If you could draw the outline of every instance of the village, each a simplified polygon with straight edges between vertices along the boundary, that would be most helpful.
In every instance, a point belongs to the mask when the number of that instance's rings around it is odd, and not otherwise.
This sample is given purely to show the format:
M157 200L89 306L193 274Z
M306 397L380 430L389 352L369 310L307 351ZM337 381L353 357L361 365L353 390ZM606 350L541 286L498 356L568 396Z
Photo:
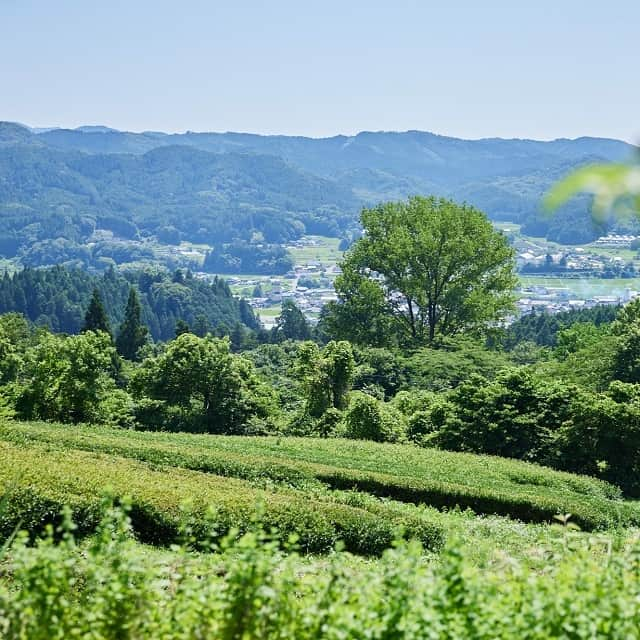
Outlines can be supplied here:
M627 287L619 294L611 295L596 295L589 297L580 297L575 291L568 287L555 287L536 284L530 285L521 285L518 293L519 297L516 304L520 316L535 312L543 312L552 314L570 310L592 308L599 305L620 305L625 304L639 296L640 292Z
M618 305L627 303L638 296L637 286L636 253L640 240L637 236L612 233L599 238L589 245L572 247L558 245L520 236L512 237L512 243L516 251L516 262L520 277L517 305L519 315L535 312L556 313L573 309L590 308L599 305Z
M227 277L227 281L233 290L241 289L245 290L252 289L252 296L246 298L252 307L257 310L265 327L268 328L274 324L275 318L272 312L275 307L278 312L283 301L288 299L293 300L311 323L317 320L322 308L326 303L337 299L333 286L333 278L341 272L337 266L315 265L296 265L294 269L283 276L277 276L266 278L235 276Z
M524 273L547 272L563 273L567 277L577 277L581 274L606 278L609 273L616 276L626 270L630 272L628 277L634 277L636 253L640 245L640 236L609 234L596 239L592 244L581 246L567 246L522 236L512 236L511 242L516 252L516 265L519 271Z
M224 276L234 292L245 297L258 314L264 326L268 329L274 325L283 301L292 300L310 322L316 323L323 306L327 303L337 299L333 285L334 278L342 272L337 264L342 254L338 249L338 240L319 236L305 236L285 246L294 259L293 269L282 275L263 276L259 275L230 275Z
M598 305L618 305L627 303L640 295L640 278L636 270L637 253L640 237L631 235L608 234L585 246L564 246L515 234L509 234L516 253L516 264L520 278L520 285L516 292L516 317L533 312L557 313L573 309L591 308ZM336 298L333 281L341 272L338 264L342 254L335 239L318 236L305 236L285 246L294 260L294 267L283 275L224 275L235 294L243 296L257 312L266 329L274 325L283 301L292 299L312 324L317 321L323 306ZM201 272L200 277L212 277Z

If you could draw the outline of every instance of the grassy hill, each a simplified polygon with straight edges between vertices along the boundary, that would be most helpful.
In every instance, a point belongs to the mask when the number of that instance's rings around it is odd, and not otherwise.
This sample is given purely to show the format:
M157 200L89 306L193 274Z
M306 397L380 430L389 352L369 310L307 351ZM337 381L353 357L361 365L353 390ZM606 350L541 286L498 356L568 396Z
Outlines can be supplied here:
M440 509L469 508L477 514L492 514L528 522L550 522L558 514L572 514L572 520L585 529L603 529L640 523L640 512L634 504L622 501L616 488L598 480L559 472L512 460L367 442L302 438L240 437L136 432L103 428L7 422L0 425L0 450L5 464L0 472L0 482L15 498L3 524L5 532L20 518L34 529L57 514L64 503L71 504L85 531L95 528L101 490L109 485L117 496L132 496L134 527L143 540L164 544L176 539L180 525L182 503L188 500L200 530L206 529L205 515L209 506L215 509L215 526L220 532L249 525L254 504L264 500L266 522L286 533L296 533L307 551L327 551L340 537L354 553L378 553L390 544L399 525L408 537L418 536L428 548L438 548L445 536L442 523L435 511L415 510L415 503Z

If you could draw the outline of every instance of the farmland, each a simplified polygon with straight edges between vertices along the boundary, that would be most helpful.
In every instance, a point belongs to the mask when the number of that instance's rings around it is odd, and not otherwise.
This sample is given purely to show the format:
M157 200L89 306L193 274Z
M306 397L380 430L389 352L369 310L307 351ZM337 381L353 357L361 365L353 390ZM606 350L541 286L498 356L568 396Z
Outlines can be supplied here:
M557 277L525 275L520 274L519 278L522 288L536 286L550 288L565 287L571 291L571 295L576 299L582 300L599 296L614 296L622 298L627 287L635 291L640 290L640 278L613 278L609 279L589 277ZM525 294L519 293L520 297Z
M467 508L478 515L497 516L533 523L551 523L557 514L571 513L574 522L586 529L599 530L640 524L640 512L633 503L623 501L617 489L602 481L560 472L513 460L358 441L268 437L244 437L151 433L39 423L6 423L0 427L3 458L11 462L2 470L2 484L22 493L31 492L53 514L66 503L77 504L89 530L101 490L108 485L120 496L130 495L141 514L140 526L169 533L154 539L170 543L181 505L189 501L200 518L212 504L220 515L219 529L246 525L252 506L262 500L269 506L265 514L284 531L295 532L310 551L327 551L340 536L349 535L352 521L363 520L350 548L357 553L376 553L392 540L394 525L402 524L423 536L423 544L437 548L443 535L435 509ZM376 529L389 525L379 541L363 541L362 535L371 523L367 510L379 520ZM309 534L306 518L321 517L323 530L321 537ZM5 530L25 515L17 511L5 524ZM42 466L50 470L45 477L32 471ZM428 505L431 511L415 511L415 505ZM29 514L37 510L27 497ZM143 528L140 532L144 539L148 532Z
M34 545L19 535L11 551L12 590L0 585L0 631L4 636L37 638L54 623L60 638L93 633L95 637L178 638L206 637L317 638L321 627L332 638L338 631L359 638L357 628L368 624L401 638L429 637L433 631L451 637L547 638L567 623L578 629L607 629L607 637L636 638L638 607L634 533L640 510L607 483L512 460L355 441L152 433L55 424L4 422L0 427L0 486L7 501L0 511L0 530L6 535L18 523L35 535L47 521L55 526ZM598 531L588 535L554 522L555 511ZM46 588L50 605L39 597ZM54 543L55 529L65 542ZM82 590L73 586L82 575ZM110 505L124 504L125 513Z

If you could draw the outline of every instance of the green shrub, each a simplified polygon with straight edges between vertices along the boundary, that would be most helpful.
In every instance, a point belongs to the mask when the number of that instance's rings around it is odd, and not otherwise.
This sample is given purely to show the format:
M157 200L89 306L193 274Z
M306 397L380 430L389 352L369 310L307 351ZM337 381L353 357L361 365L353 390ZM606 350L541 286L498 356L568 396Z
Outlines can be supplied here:
M349 405L345 413L344 420L346 436L350 438L365 440L371 440L379 442L395 442L403 439L404 433L402 415L392 407L367 394L360 392L352 392Z
M639 542L635 538L607 554L598 551L597 543L574 543L567 532L564 552L542 572L506 563L478 572L452 542L436 563L425 561L421 545L398 542L376 562L357 563L341 552L320 563L303 562L295 551L282 555L280 544L255 522L246 533L222 541L220 554L197 556L182 548L164 561L153 560L130 540L130 524L118 509L110 509L97 527L97 533L88 546L78 547L67 515L59 531L61 543L57 545L53 529L33 546L21 536L9 551L10 579L0 577L0 638L42 640L73 638L172 640L199 638L282 640L316 640L320 638L368 638L406 640L441 638L472 638L480 640L539 640L551 638L605 638L631 640L640 638L640 582L638 578Z

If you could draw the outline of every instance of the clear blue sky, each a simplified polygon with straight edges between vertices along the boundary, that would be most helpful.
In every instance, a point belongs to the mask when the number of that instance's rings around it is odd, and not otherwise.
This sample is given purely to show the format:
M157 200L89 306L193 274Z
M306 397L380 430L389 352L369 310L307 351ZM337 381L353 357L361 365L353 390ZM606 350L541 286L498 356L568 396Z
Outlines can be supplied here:
M244 131L322 136L366 130L425 130L462 137L527 137L544 139L596 134L640 142L640 0L413 0L201 0L0 0L0 119L19 121L35 126L101 124L129 130L200 131Z

